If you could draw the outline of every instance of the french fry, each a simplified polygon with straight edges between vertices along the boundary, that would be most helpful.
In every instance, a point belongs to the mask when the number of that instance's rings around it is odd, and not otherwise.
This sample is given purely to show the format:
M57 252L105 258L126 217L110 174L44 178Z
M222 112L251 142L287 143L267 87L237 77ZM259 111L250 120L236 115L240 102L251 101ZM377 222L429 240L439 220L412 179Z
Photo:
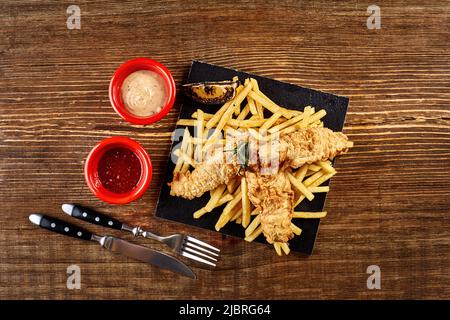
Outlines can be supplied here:
M230 213L231 217L230 221L233 221L237 219L237 218L242 216L242 205L240 200L231 210ZM234 197L233 198L234 200Z
M192 140L193 139L189 138L187 142L186 155L190 158L188 159L192 159L194 150ZM184 162L181 169L181 173L184 173L189 170L191 164ZM189 136L190 137L190 133Z
M245 104L247 105L242 109L240 113L237 117L236 120L244 120L247 115L249 114L250 110L249 104Z
M203 112L203 116L205 121L208 120L210 120L214 115L215 114L211 114L209 113ZM195 119L197 119L198 115L196 110L194 113L192 113L191 117Z
M279 131L279 133L280 135L287 134L294 132L298 130L298 127L296 125L293 125L289 126Z
M269 141L271 137L272 136L266 136L262 135L262 134L254 129L249 129L248 131L251 136L259 141Z
M298 170L294 173L295 178L301 182L304 178L308 169L308 165L306 164L305 164Z
M210 129L214 127L216 125L223 115L229 108L232 102L232 100L228 101L215 113L211 119L210 118L206 124L206 128Z
M178 149L174 151L174 153L177 157L182 158L183 164L187 164L193 167L197 166L196 165L193 159L187 154L179 149Z
M248 99L248 103L250 111L253 115L257 115L258 113L256 106L256 105L253 99L249 98Z
M233 214L234 213L231 219L229 220L231 221L235 221L240 218L242 219L242 214L243 212L242 207L240 207L236 206L233 210Z
M234 191L233 186L234 188L235 180L237 179L232 179L234 180L230 180L226 185L227 187L227 191L230 193L233 193Z
M241 201L241 197L242 195L240 191L240 187L238 188L239 192L230 202L228 202L224 209L215 226L216 231L218 231L226 225L234 215L232 209Z
M197 123L195 119L179 119L176 124L180 126L195 126L196 124Z
M252 98L247 97L247 99L250 111L253 114L251 115L256 115L257 113L256 105ZM246 78L248 79L245 79L244 85L246 85L250 82L250 78ZM252 86L253 88L253 84L252 82Z
M258 127L264 124L266 120L267 119L262 119L258 116L256 115L251 118L247 120L243 119L248 115L248 111L244 112L246 108L244 108L240 115L235 119L233 119L229 117L226 123L221 129L222 131L226 126L226 124L237 127L246 127L244 128L253 127ZM177 125L182 126L197 126L198 124L197 120L195 119L180 119L177 121ZM242 113L243 117L240 117Z
M319 127L323 127L323 122L319 120L320 121L313 122L315 123L310 123L308 126L308 127L313 128Z
M227 110L229 110L229 108L233 102L235 100L233 99L231 100L226 102L213 116L206 124L206 128L209 129L213 128L219 121ZM242 86L239 86L236 90L236 94L238 94L241 92L242 88Z
M233 198L237 197L238 195L241 196L241 192L240 179L237 179L238 186L237 189L236 188L233 194Z
M305 186L309 186L315 181L325 174L326 173L322 170L315 173L311 176L307 178L307 179L303 181L303 183Z
M305 177L308 170L308 164L304 164L303 166L294 173L293 174L296 179L300 182L302 182L304 178ZM296 198L303 194L298 191L295 191L295 198Z
M288 254L289 256L290 251L289 247L287 243L283 243L281 244L281 248L287 256Z
M305 173L305 177L309 177L316 173L316 171L307 170L306 175Z
M262 232L262 226L259 226L252 234L244 238L245 241L251 242L259 236Z
M237 117L240 113L241 112L241 108L240 104L236 104L235 107L233 114Z
M258 102L255 101L255 103L257 111L258 114L261 119L264 119L264 114L262 105ZM256 79L252 78L249 80L252 82L253 86L253 90L256 92L260 92L258 83Z
M279 111L275 113L270 117L270 118L266 120L262 126L259 128L262 130L266 130L270 128L282 115L283 114Z
M204 121L203 112L201 109L197 109L197 115L198 115L196 127L196 136L200 138L200 143L196 145L194 154L194 158L196 162L201 162L203 157L202 156L202 147L203 135Z
M233 112L236 117L240 114L241 110L241 103L238 103L234 105L234 110ZM244 83L244 86L248 84L248 79L246 79ZM241 88L243 87L241 86L240 86Z
M225 191L226 185L221 185L215 189L214 190L212 193L211 197L207 204L205 205L205 209L209 212L211 212L215 207L215 206L219 200L220 200L223 193Z
M330 189L329 186L323 186L319 187L308 187L308 190L313 193L322 193L329 192Z
M280 110L282 111L283 115L286 119L289 119L296 115L302 114L301 113L301 111L289 109L279 106ZM270 98L265 95L262 91L258 90L258 92L257 92L262 98L266 100L270 103L274 105L278 105L277 104L273 102Z
M188 141L190 138L189 130L186 127L183 134L183 139L181 144L180 149L182 152L186 152L187 151ZM180 172L183 164L183 158L179 157L178 157L176 165L173 172L174 175L179 172Z
M279 242L275 242L273 245L276 252L278 256L282 256L281 245Z
M241 86L237 88L237 96L233 99L224 104L224 106L220 109L216 113L206 124L206 129L212 129L217 122L217 125L213 133L206 142L203 147L203 152L205 152L207 148L213 144L218 140L222 130L223 130L227 123L231 118L235 109L236 105L240 105L240 104L245 98L250 90L251 90L252 84L249 82L246 87L242 88Z
M214 130L213 134L210 136L204 144L202 150L202 152L206 153L210 147L214 146L215 143L220 140L220 131L216 130Z
M250 236L253 232L260 224L260 215L257 215L248 226L245 230L245 235L246 237Z
M208 212L205 207L203 207L193 213L194 220L195 219L197 219L201 217L205 214L208 213Z
M276 126L271 128L267 131L272 134L273 133L281 130L295 124L303 119L304 115L303 113L301 114L296 116Z
M291 223L291 228L295 235L299 236L301 234L302 230L298 227L295 224Z
M217 131L221 131L225 125L230 120L236 105L240 105L244 99L245 99L252 88L252 84L253 83L249 82L248 83L243 89L232 101L230 105L228 110L225 111L223 115L220 119L217 125L216 129Z
M320 167L325 171L328 173L334 173L336 172L334 168L326 161L318 161L317 163L319 167Z
M323 170L321 170L303 182L304 185L309 188L310 187L317 187L321 185L323 183L331 178L335 173L325 174L324 174ZM301 195L294 205L294 208L298 206L305 198L305 196L303 195ZM318 173L319 177L310 182L308 182L310 181L306 182L315 175L317 175Z
M241 224L242 223L242 219L243 218L239 217L235 220L236 224Z
M232 200L233 198L234 197L230 194L228 194L224 196L216 203L214 208L219 207L227 202ZM209 212L205 207L204 207L194 212L193 216L196 220L197 219L201 217L205 214Z
M234 197L230 194L225 194L227 195L223 195L220 199L217 204L217 207L222 205L227 202L231 201L233 198Z
M258 208L254 208L251 213L251 216L258 215L261 213L260 209Z
M311 164L309 165L308 166L308 170L310 170L316 172L321 170L322 169L319 165Z
M265 120L263 119L253 119L243 120L233 119L229 119L227 123L232 126L236 127L245 128L259 127L264 124Z
M293 218L324 218L327 214L327 212L326 211L322 212L298 212L294 211L293 214Z
M223 213L221 214L215 225L215 230L218 231L222 228L231 220L232 216L230 213L230 212L225 213L227 214ZM230 201L229 203L226 205L229 205Z
M231 138L238 137L240 135L240 131L235 129L235 128L230 127L226 128L225 126L225 141L228 138L233 137Z
M227 189L230 194L233 194L235 192L237 185L238 187L239 179L235 178L236 179L233 179L227 183Z
M294 115L292 116L296 116L302 113L302 111L291 109L287 109Z
M199 138L195 137L191 137L190 140L192 143L196 145L199 144L203 143L206 140Z
M250 218L251 210L250 201L248 197L248 189L247 182L245 177L242 177L241 179L242 207L243 210L242 215L242 224L245 229L249 224L250 222Z
M325 174L320 177L308 186L308 187L310 186L315 187L319 186L323 183L328 180L337 173L328 173L330 174Z
M303 112L304 116L302 120L299 124L299 127L302 128L306 128L308 127L310 115L314 113L314 112L310 106L306 106L308 107L305 107Z
M279 111L282 112L283 116L287 118L288 119L292 118L292 114L286 109L279 106L272 101L270 99L263 95L263 93L261 92L250 91L248 95L251 98L256 102L260 103L261 105L270 111L270 112L275 113Z
M309 121L309 123L313 123L321 119L326 115L326 111L323 109L322 109L310 116Z
M296 190L302 194L310 201L312 201L314 198L314 194L307 189L304 184L297 180L292 174L288 172L287 175L292 185Z

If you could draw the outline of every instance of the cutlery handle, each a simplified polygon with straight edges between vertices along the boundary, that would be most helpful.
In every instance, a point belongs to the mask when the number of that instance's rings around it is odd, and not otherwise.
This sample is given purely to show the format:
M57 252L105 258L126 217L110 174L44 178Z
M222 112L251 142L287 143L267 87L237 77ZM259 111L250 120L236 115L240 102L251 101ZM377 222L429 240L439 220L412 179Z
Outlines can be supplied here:
M118 220L103 214L101 214L93 210L81 206L68 204L63 204L62 208L64 212L78 219L91 223L114 229L121 230L123 224Z
M70 236L75 238L87 240L91 240L93 236L92 233L82 228L59 219L44 215L38 214L30 214L29 218L31 222L43 228L63 235Z

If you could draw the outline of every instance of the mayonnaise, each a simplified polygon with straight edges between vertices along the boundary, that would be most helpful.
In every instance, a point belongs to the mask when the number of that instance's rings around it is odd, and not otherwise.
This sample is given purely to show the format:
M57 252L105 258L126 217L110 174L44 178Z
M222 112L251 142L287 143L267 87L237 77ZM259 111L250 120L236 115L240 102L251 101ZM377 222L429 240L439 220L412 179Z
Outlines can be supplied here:
M122 99L126 108L134 115L140 117L147 117L160 112L163 106L165 105L167 96L165 84L163 77L157 73L147 70L140 70L129 74L124 81L121 89Z

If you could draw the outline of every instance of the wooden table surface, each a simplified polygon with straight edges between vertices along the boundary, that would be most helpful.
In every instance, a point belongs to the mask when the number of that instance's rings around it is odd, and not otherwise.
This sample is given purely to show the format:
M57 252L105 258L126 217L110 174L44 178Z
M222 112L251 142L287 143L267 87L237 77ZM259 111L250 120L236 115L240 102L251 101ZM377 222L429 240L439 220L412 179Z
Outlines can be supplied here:
M4 1L0 5L0 196L0 298L125 299L221 298L290 299L367 299L390 298L399 299L450 298L450 214L450 3L446 1L378 1L381 11L381 30L369 30L366 25L368 2L360 1L247 1L193 1L75 2L81 8L81 30L68 30L66 25L68 1ZM130 125L119 118L110 106L107 89L111 75L122 62L138 56L150 57L163 63L171 70L178 86L185 81L192 60L197 59L349 97L350 103L344 132L356 143L350 153L337 161L338 174L332 181L326 205L329 215L322 221L313 255L306 257L296 254L278 258L272 248L157 219L153 215L166 164L171 134L179 112L179 101L162 121L146 127ZM53 234L31 225L27 216L34 211L62 217L60 205L65 202L77 202L107 212L131 224L138 224L161 233L189 232L224 249L219 264L214 271L195 268L199 279L194 281L108 253L95 245ZM128 205L114 206L103 203L92 195L84 182L83 165L87 153L102 138L126 134L142 143L152 157L154 176L149 191L139 200ZM81 268L81 290L70 290L66 288L67 267L74 264ZM369 265L378 265L381 270L381 290L369 290L366 285ZM145 240L135 239L139 243L165 250L162 246ZM93 231L102 232L102 228L91 227Z

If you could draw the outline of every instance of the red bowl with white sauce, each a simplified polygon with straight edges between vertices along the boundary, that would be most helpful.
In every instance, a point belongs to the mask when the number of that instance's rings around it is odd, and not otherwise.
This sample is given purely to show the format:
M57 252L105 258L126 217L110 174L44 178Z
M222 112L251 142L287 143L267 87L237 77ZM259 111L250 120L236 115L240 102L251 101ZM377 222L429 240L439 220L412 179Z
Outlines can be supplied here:
M109 89L109 97L113 108L123 119L133 124L146 125L158 121L166 115L172 107L175 101L176 89L175 82L171 73L163 64L148 58L137 58L128 61L121 65L116 71L111 79Z
M152 178L152 166L150 157L143 147L137 142L127 137L111 137L99 142L90 152L86 160L84 169L85 179L89 188L94 195L101 200L113 204L126 204L141 197L149 186Z

